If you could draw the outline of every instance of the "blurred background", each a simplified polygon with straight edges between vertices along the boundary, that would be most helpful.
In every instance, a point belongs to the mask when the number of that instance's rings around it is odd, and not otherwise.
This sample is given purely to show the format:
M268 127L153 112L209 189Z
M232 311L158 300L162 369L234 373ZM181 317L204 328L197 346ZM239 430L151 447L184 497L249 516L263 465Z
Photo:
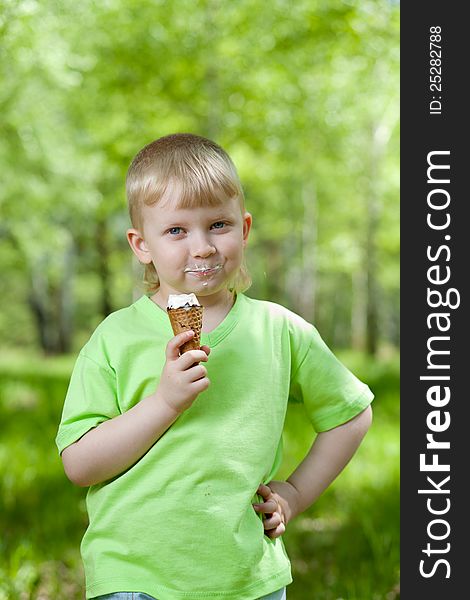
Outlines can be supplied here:
M141 0L0 0L0 208L0 263L3 280L0 325L0 599L80 599L85 596L78 544L86 527L85 492L66 480L54 443L66 388L76 354L100 321L112 311L127 305L143 293L141 266L133 260L124 233L129 225L123 183L129 162L142 146L167 133L191 132L212 138L224 147L237 165L254 222L247 258L253 281L248 296L279 302L314 323L329 346L375 392L374 423L354 460L319 501L290 524L284 538L293 566L294 583L287 589L290 600L394 600L399 597L398 345L399 341L399 112L399 3L388 0L299 1ZM285 433L285 460L277 479L286 478L309 449L314 435L300 404L289 407Z

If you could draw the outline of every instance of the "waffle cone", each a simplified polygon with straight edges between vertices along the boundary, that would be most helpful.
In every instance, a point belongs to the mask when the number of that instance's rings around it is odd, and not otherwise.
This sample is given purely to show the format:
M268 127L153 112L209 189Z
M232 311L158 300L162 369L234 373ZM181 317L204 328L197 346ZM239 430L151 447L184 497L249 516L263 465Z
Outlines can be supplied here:
M201 336L203 307L201 306L193 306L189 308L175 308L167 309L167 311L174 334L177 335L185 331L191 330L194 331L194 337L180 347L181 354L190 350L199 349Z

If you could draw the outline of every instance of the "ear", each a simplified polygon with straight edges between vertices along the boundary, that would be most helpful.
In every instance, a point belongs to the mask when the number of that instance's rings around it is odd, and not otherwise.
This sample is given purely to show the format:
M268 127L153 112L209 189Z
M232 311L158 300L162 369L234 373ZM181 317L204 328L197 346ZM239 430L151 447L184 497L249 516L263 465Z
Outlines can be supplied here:
M149 264L152 260L151 256L144 239L140 231L133 228L127 230L126 234L128 242L133 252L136 256L141 264Z
M245 247L247 243L249 234L251 229L252 221L252 216L249 212L245 212L243 216L243 247Z

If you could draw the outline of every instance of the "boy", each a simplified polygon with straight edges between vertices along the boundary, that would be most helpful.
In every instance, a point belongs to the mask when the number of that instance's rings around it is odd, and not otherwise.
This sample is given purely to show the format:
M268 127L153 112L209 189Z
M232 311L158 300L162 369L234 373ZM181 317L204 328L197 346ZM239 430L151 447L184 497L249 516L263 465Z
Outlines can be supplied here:
M331 354L313 326L278 304L250 299L242 293L250 284L243 257L253 218L245 209L242 189L233 163L224 150L212 141L188 133L163 137L142 149L132 161L127 177L127 193L132 226L126 233L131 249L145 268L149 294L104 320L81 351L70 382L57 441L67 476L77 485L88 486L87 506L90 522L81 546L87 582L87 597L122 598L121 592L165 600L244 600L285 598L285 586L292 581L289 560L280 537L291 519L311 505L349 461L370 425L372 393ZM306 458L286 481L272 481L282 457L281 437L289 395L303 401L318 435ZM169 294L194 293L204 308L201 348L180 355L179 348L193 336L193 331L173 336L165 310Z

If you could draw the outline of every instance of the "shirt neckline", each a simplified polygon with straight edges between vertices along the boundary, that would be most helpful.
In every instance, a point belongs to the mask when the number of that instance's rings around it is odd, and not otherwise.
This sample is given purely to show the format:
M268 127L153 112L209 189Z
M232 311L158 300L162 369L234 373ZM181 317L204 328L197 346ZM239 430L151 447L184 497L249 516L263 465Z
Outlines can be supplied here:
M240 293L236 294L235 302L225 317L217 327L210 332L201 334L201 345L207 345L212 348L222 341L233 329L239 321L243 303L244 303L244 295ZM172 331L169 319L165 311L158 305L147 295L143 295L135 304L141 305L147 314L154 320L164 325L168 329L169 335L169 340L172 335Z

